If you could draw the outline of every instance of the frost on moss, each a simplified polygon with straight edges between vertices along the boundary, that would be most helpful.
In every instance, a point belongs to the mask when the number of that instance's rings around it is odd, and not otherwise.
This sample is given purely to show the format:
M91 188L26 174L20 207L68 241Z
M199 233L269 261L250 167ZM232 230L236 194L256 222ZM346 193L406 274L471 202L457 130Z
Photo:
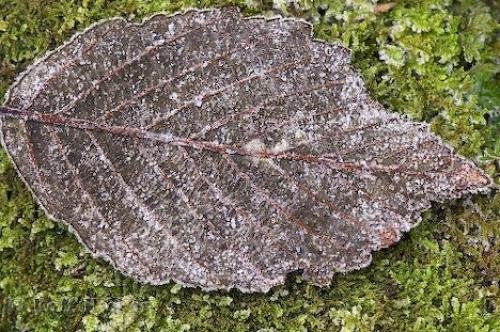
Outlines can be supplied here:
M358 272L335 276L332 286L326 289L314 287L301 280L300 274L292 275L285 286L274 288L268 295L244 295L240 293L205 293L172 285L157 287L140 285L124 277L102 262L93 260L63 227L48 220L33 202L30 195L15 174L5 155L0 152L0 330L66 331L70 330L103 331L222 331L271 330L288 331L354 331L386 330L431 331L500 331L499 293L497 285L500 265L499 250L500 194L488 197L476 197L447 206L439 205L424 216L424 222L396 246L375 255L373 265ZM459 152L477 161L499 182L499 168L498 56L499 52L497 12L488 7L494 1L448 0L398 1L398 5L386 14L373 15L373 2L366 0L334 0L310 1L293 1L281 9L286 14L305 18L315 23L315 33L318 38L341 42L353 50L354 63L362 72L372 95L392 110L431 123L434 131L455 146ZM76 30L80 30L99 19L119 15L135 20L158 11L174 12L185 7L223 5L231 2L142 0L26 1L0 0L0 90L2 95L15 77L33 58L67 39ZM272 14L273 1L237 1L248 14ZM395 47L404 55L404 63L396 66L381 59L381 52Z

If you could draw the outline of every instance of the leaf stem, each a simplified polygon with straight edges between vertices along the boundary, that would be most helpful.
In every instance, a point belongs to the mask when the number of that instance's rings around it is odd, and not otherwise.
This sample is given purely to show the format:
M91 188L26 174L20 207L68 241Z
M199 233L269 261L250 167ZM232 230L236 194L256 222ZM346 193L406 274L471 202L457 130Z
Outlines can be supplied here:
M333 169L350 173L363 171L393 173L392 172L406 173L412 175L424 175L420 172L411 170L400 165L387 165L375 163L369 164L355 161L351 162L333 159L327 156L310 154L301 154L286 152L275 152L267 149L263 151L256 151L237 145L222 144L217 142L205 141L158 133L134 127L109 125L75 118L52 113L42 113L26 111L3 106L0 109L0 116L8 117L25 121L30 121L53 126L78 129L86 131L89 130L106 132L115 135L133 138L133 139L146 140L167 144L174 146L178 146L213 152L226 155L239 155L262 159L281 159L305 162L312 164L322 164Z

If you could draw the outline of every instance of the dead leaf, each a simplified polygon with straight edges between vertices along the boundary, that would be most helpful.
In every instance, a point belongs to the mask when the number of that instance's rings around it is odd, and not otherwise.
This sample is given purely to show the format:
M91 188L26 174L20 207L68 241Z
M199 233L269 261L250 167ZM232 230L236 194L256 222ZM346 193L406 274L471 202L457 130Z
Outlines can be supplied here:
M470 162L456 155L423 125L389 112L369 98L359 74L349 64L349 51L343 47L312 40L310 24L294 19L243 18L234 7L202 11L194 10L172 16L156 15L139 26L117 18L94 25L36 63L18 78L1 109L3 143L27 185L50 217L67 223L94 256L102 257L124 273L146 283L163 284L170 280L205 289L228 289L235 287L243 291L264 291L283 282L288 272L303 268L305 278L318 285L328 285L335 271L348 271L369 265L372 251L392 244L420 221L420 214L433 201L441 201L486 189L492 181Z
M396 6L397 3L395 2L390 2L388 3L377 4L374 6L374 10L373 10L375 14L381 14L389 11Z

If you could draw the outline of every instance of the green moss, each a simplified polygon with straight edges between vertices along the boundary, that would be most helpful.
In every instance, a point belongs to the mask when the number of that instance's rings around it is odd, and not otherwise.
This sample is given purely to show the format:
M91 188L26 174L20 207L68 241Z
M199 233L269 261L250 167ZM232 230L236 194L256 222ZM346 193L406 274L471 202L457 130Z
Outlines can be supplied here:
M371 266L353 273L336 275L330 288L319 288L302 281L299 273L290 276L285 286L274 288L269 294L243 294L236 291L207 293L170 284L159 287L139 284L115 271L106 263L92 259L62 225L48 220L34 202L2 151L0 157L0 330L69 331L77 330L134 331L254 331L318 331L322 330L363 331L378 330L403 331L494 331L500 329L498 277L500 273L499 241L500 195L480 196L447 205L436 206L424 215L424 221L395 246L377 253ZM494 1L446 0L399 1L396 7L382 15L373 15L373 4L367 0L308 0L289 5L284 0L275 2L285 14L303 17L313 22L317 38L342 43L352 49L354 65L360 69L373 96L394 111L403 113L414 119L431 123L434 131L452 144L461 153L475 160L499 182L500 147L499 76L498 8ZM272 1L194 1L136 0L26 1L0 0L0 96L4 93L15 77L32 59L61 43L75 32L102 18L119 15L136 20L158 11L173 12L184 8L231 4L239 5L248 14L270 13Z

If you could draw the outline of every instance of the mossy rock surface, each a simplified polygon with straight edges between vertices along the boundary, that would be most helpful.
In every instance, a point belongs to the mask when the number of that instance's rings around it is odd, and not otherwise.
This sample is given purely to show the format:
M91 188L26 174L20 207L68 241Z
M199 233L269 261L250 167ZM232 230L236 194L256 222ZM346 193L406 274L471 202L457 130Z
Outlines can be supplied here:
M498 284L500 273L500 195L497 191L487 196L474 196L445 205L437 205L424 215L424 221L395 246L377 253L371 266L353 273L336 275L330 288L319 288L302 281L299 273L290 276L284 286L274 288L269 294L243 294L237 291L205 293L197 289L185 289L173 284L158 286L141 285L115 271L106 263L92 259L65 227L46 218L16 174L5 153L0 151L0 331L335 331L500 331L500 307ZM315 37L341 43L353 50L353 63L362 73L372 96L394 111L406 114L413 120L430 122L435 132L455 147L458 152L474 160L500 184L500 51L499 8L495 1L447 0L398 1L395 7L384 13L374 14L374 3L367 0L286 1L282 0L213 1L117 0L46 1L0 0L0 97L17 75L35 58L60 44L76 32L103 18L121 16L136 21L158 12L170 13L189 8L237 5L247 14L271 15L276 13L303 18L313 23Z

